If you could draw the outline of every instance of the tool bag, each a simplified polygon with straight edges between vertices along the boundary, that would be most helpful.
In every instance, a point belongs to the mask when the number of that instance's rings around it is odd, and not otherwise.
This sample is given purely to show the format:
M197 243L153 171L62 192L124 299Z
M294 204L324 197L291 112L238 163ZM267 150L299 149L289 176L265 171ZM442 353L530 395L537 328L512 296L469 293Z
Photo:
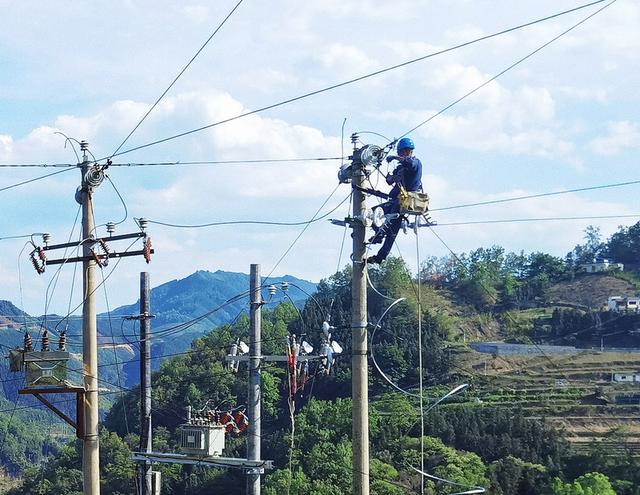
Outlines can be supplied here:
M401 185L400 189L399 200L399 212L402 214L423 214L428 212L429 204L429 196L425 193L416 191L414 192L407 192Z

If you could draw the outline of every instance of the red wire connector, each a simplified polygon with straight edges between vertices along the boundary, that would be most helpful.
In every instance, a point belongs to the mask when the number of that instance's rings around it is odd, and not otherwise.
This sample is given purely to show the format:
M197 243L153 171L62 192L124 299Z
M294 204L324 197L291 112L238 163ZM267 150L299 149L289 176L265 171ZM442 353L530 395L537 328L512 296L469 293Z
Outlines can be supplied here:
M146 237L146 239L144 243L144 251L143 255L145 260L147 264L149 264L151 260L151 254L152 248L151 239L150 237Z
M43 274L45 271L46 261L47 259L43 249L37 246L30 254L30 258L33 265L35 269L38 274ZM35 256L36 252L38 255L38 257Z

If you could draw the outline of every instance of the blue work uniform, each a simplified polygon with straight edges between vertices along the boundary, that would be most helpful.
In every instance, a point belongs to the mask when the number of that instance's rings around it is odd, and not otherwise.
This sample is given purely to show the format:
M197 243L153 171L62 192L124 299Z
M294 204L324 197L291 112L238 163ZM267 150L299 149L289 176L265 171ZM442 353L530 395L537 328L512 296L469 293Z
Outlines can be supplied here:
M422 166L421 162L417 157L409 156L400 158L398 166L394 170L392 174L393 180L395 184L389 194L389 201L382 206L383 210L386 214L390 214L399 213L399 203L400 185L408 192L422 191ZM375 234L369 241L374 244L381 242L384 237L383 244L375 257L379 263L388 256L394 243L402 223L400 216L389 221L382 227L377 230L374 226Z

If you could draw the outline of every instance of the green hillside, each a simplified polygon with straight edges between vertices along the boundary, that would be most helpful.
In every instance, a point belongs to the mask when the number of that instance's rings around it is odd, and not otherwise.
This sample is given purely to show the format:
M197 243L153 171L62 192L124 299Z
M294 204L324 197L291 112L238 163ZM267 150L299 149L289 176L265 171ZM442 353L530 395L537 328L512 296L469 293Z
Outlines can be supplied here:
M586 241L561 259L544 253L509 253L497 245L450 257L426 259L419 274L411 274L402 260L392 257L379 267L369 267L368 316L370 332L369 389L371 494L376 495L406 495L420 492L421 477L413 469L421 464L421 450L426 472L455 484L429 479L425 481L425 494L477 493L476 486L496 495L558 495L569 493L637 495L640 479L640 428L636 427L640 397L636 383L613 378L640 374L640 316L634 312L613 312L602 309L608 296L633 296L639 281L633 271L584 274L580 264L614 251L624 254L640 245L629 241L640 229L622 229L607 242L600 242L591 230ZM274 468L263 479L264 494L344 494L352 492L351 443L351 269L347 269L317 284L312 298L298 308L288 300L276 300L263 308L263 353L285 355L287 335L303 335L318 350L322 324L328 314L343 351L329 375L313 365L305 389L292 395L285 365L263 363L262 457L274 460ZM247 370L231 373L224 359L232 342L247 338L246 300L231 319L193 341L188 351L166 359L153 375L154 450L175 453L186 407L232 407L246 403ZM138 395L135 390L118 397L105 418L101 435L103 446L103 493L134 493L133 466L128 453L137 448ZM239 471L161 464L163 491L177 495L219 493L244 494L244 475ZM16 495L31 493L73 495L80 489L78 443L66 445L59 455L24 473L22 486L9 492ZM191 335L173 321L173 311L182 314L203 310L218 294L201 286L224 273L199 272L181 282L184 293L171 284L159 287L153 297L167 305L160 311L172 337ZM224 456L246 456L244 435L229 434ZM424 433L421 437L418 382L424 381L425 410ZM469 384L464 393L450 397L437 407L429 408L460 384ZM226 288L240 292L246 290L239 277L230 277ZM422 329L422 348L418 347L418 328ZM188 286L194 300L184 298ZM135 305L119 313L135 312ZM399 297L405 300L388 309Z

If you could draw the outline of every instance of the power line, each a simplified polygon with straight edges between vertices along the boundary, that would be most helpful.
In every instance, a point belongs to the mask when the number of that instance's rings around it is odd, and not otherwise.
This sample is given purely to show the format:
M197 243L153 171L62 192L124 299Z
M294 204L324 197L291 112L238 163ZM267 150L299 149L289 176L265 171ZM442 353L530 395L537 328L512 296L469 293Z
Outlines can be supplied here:
M512 219L483 220L475 221L456 222L444 223L439 222L432 227L453 226L475 225L488 224L517 223L531 222L554 221L590 220L603 219L632 218L640 218L640 214L631 214L627 215L612 215L590 216L557 217L528 218Z
M288 226L296 226L307 225L322 220L334 212L350 198L349 194L335 207L317 218L314 214L313 218L307 221L287 222L270 221L248 220L223 221L206 223L204 224L175 224L147 219L148 223L175 228L202 228L215 226L234 225L265 225ZM333 194L336 191L334 190L322 206L323 207Z
M171 166L194 165L216 165L239 164L283 163L307 162L314 161L333 161L342 160L344 157L314 157L310 158L294 158L272 159L255 159L221 160L199 161L184 161L162 162L140 163L114 163L110 164L110 167L136 167L159 166Z
M526 55L510 65L500 72L465 94L436 113L400 136L401 137L406 136L426 124L476 92L528 59L554 42L581 25L617 1L611 0L610 2L591 14L581 20L572 26Z
M640 180L630 181L585 187L541 193L529 195L518 196L509 198L470 203L439 208L430 209L430 212L442 211L456 209L479 206L510 202L522 200L566 194L572 193L618 187L640 184Z
M72 170L71 168L66 168L68 169L61 170L41 176L35 178L29 179L24 181L0 188L0 192L1 192L17 187L37 181L43 179L56 175Z
M195 165L216 165L239 164L281 163L288 163L318 161L333 161L342 160L344 157L312 157L308 158L252 159L217 160L183 161L150 162L146 163L140 162L114 163L109 164L109 167L145 167ZM25 168L70 167L77 168L77 164L55 164L34 163L30 164L0 164L0 168Z
M128 149L118 153L114 153L111 157L119 156L128 153L149 147L192 134L251 115L259 113L332 90L342 87L403 67L443 54L489 39L537 24L601 3L606 0L597 0L586 4L513 27L488 35L482 36L466 42L444 49L398 64L385 68L345 81L316 90L250 111L194 129Z
M209 37L193 56L151 107L117 148L112 155L113 156L117 153L155 108L172 87L199 55L237 9L244 0L239 0L238 2L223 20Z
M0 164L0 168L33 168L37 167L42 168L57 168L66 167L64 168L73 167L77 167L77 164L70 164L64 163L57 164L35 163L29 164Z

